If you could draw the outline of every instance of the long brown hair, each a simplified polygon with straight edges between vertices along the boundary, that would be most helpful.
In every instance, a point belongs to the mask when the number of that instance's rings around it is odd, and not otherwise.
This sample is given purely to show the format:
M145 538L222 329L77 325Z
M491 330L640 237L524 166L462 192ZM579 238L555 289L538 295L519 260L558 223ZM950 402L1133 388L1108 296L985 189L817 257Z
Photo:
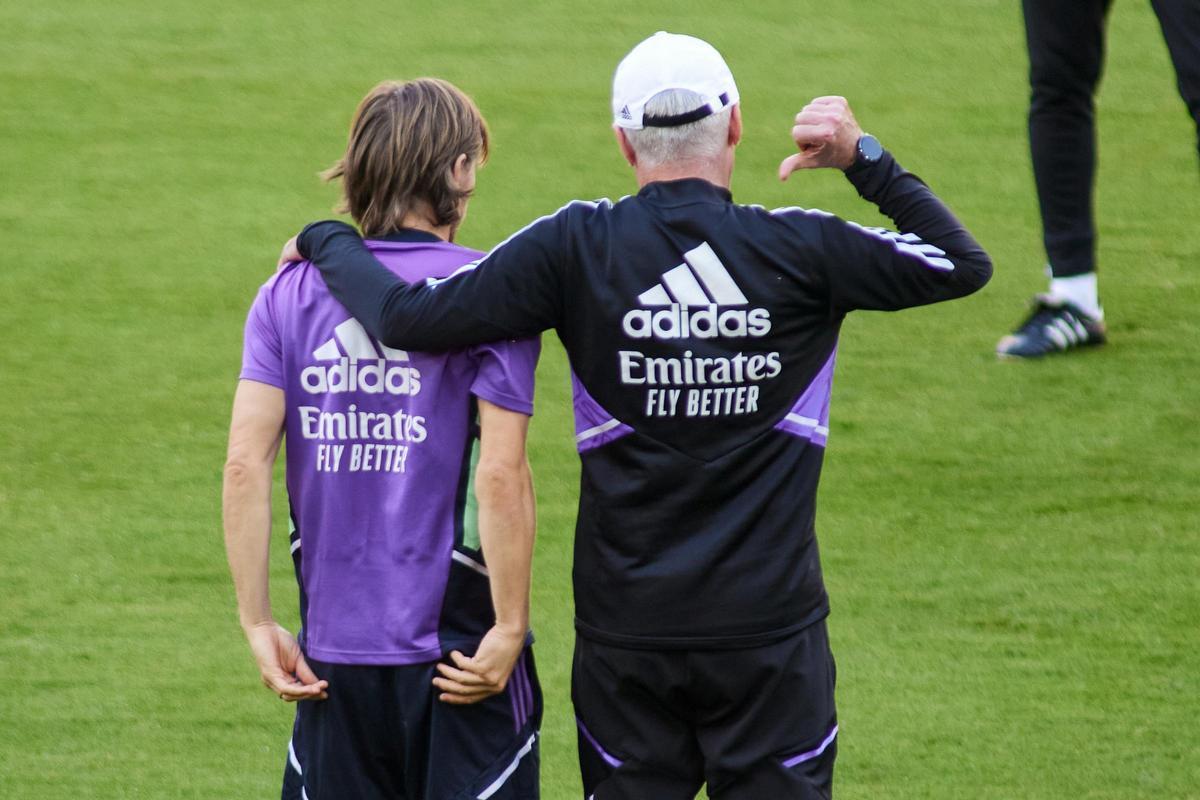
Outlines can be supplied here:
M326 180L342 179L343 198L336 211L352 214L366 236L384 234L399 227L402 219L422 201L428 204L436 225L457 225L462 219L461 200L470 194L451 185L451 171L457 158L464 153L477 165L486 160L489 148L488 126L472 100L454 85L436 78L419 78L408 82L387 81L370 90L355 112L345 155L321 175Z

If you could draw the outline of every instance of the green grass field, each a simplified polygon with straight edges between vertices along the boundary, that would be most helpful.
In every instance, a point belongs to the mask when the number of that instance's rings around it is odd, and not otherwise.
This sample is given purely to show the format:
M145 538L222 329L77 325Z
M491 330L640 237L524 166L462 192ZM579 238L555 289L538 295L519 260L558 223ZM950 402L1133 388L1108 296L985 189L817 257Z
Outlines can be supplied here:
M433 74L453 80L475 96L491 123L496 145L461 240L482 248L573 197L623 196L635 188L608 132L608 86L615 63L637 41L661 27L713 40L738 75L747 127L733 189L742 202L821 207L870 224L879 219L836 174L774 178L794 112L815 94L846 94L863 123L954 206L995 258L997 276L984 292L962 303L893 315L856 315L844 328L819 520L840 681L839 798L903 798L1200 798L1200 194L1194 140L1149 3L1116 2L1101 107L1100 227L1103 292L1113 343L1103 350L1037 364L996 363L990 351L1042 283L1038 224L1024 136L1025 60L1018 5L1004 0L717 3L361 3L54 1L0 6L0 389L0 798L263 798L276 796L292 711L263 690L239 630L220 537L219 492L229 403L238 370L243 314L285 239L308 220L329 215L336 193L315 176L340 153L354 105L378 79ZM548 707L543 733L544 797L579 798L567 686L572 638L569 574L577 474L563 352L548 335L531 448L541 513L533 611ZM275 539L274 600L279 619L293 626L296 603L284 536Z

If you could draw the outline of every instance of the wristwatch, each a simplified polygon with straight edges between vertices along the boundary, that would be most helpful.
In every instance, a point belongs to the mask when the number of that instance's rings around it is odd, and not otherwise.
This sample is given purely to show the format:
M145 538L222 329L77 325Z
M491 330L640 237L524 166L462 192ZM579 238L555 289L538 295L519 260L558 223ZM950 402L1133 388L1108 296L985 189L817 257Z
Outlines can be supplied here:
M858 140L856 145L855 160L851 168L861 168L873 165L879 161L884 153L884 149L878 139L872 135L864 133Z

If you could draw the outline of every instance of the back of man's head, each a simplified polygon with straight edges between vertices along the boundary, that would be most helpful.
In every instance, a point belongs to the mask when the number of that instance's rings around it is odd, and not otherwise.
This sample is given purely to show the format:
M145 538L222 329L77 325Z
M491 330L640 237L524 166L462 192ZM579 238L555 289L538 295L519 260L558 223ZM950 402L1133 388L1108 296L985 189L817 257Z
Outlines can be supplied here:
M626 135L638 158L638 162L651 169L667 164L710 160L718 157L728 144L731 107L727 108L694 121L666 127L654 126L626 130ZM667 118L679 116L697 108L704 103L703 95L688 89L670 89L656 95L646 102L644 113L648 118Z
M719 52L707 42L693 37L660 31L634 47L618 66L614 76L612 105L614 126L623 131L641 166L652 169L667 164L707 160L717 157L728 144L731 110L739 101L738 91L731 72Z
M464 153L476 166L488 158L489 136L486 123L473 101L453 84L436 78L420 78L406 82L390 81L377 85L363 98L355 114L345 155L322 175L328 180L342 179L343 200L337 211L350 213L367 237L395 230L408 213L425 209L434 225L456 225L462 218L464 200L470 191L454 185L451 176L455 162Z

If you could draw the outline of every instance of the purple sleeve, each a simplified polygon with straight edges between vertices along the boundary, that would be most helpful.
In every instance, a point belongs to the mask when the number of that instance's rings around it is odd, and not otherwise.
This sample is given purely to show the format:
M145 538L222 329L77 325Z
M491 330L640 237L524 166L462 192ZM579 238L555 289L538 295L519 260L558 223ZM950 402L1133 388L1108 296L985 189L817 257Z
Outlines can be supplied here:
M270 290L272 283L261 288L250 309L245 327L242 366L240 378L268 384L284 390L285 386L282 364L282 354L279 334L272 312Z
M540 336L532 338L491 343L471 348L469 352L478 365L478 370L470 390L473 395L508 410L527 415L533 414L535 371L540 351Z

